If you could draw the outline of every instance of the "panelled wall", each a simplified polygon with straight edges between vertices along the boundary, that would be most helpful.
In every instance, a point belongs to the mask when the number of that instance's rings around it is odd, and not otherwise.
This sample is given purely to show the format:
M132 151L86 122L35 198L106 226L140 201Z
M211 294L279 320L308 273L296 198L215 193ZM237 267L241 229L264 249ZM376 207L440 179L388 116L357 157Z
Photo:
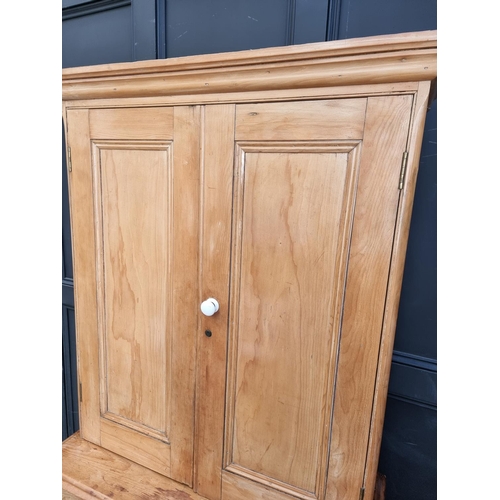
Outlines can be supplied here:
M63 0L62 18L63 22L62 59L64 67L222 52L419 30L436 29L436 0L275 0L97 0L93 1ZM412 219L396 336L379 470L387 476L387 500L432 500L436 498L436 177L436 101L428 112ZM78 429L73 283L67 183L65 157L63 153L62 167L63 237L62 265L63 361L62 394L63 439Z

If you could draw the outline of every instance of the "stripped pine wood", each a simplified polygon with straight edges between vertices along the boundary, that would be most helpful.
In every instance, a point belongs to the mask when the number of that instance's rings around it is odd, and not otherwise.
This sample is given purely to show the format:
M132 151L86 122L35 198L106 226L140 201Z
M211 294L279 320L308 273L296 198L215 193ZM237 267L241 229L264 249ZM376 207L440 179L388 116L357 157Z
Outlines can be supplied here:
M323 435L323 422L328 420L331 406L325 397L330 374L335 368L332 345L338 325L340 303L335 299L344 286L333 277L343 275L338 266L346 263L340 256L343 251L344 239L340 237L350 212L356 167L351 154L357 143L239 143L239 186L234 195L243 202L235 201L233 266L232 271L234 306L230 322L230 338L233 350L228 372L228 406L226 424L226 470L245 469L257 481L274 480L289 485L290 492L315 492L324 480L325 471L318 462L329 435ZM246 417L251 410L252 420Z
M193 147L199 139L199 108L166 108L77 111L68 110L70 127L78 126L74 133L67 134L77 154L71 174L72 199L77 202L74 236L78 253L80 240L84 257L76 252L76 269L87 266L79 275L80 286L77 299L85 305L78 310L87 315L79 329L82 347L78 349L82 374L82 410L80 414L82 432L91 440L154 470L192 485L196 333L196 303L198 299L198 273L191 263L197 251L199 237L196 222L199 210L199 148ZM174 182L188 190L193 196L174 195ZM189 220L190 216L196 217L187 224L194 229L189 232L181 221ZM143 138L159 126L152 140Z
M367 112L359 181L353 225L339 353L339 362L334 405L327 493L328 500L357 500L363 484L374 388L390 264L399 195L398 189L402 154L406 147L412 100L411 96L392 97L369 97Z
M190 488L131 461L103 448L83 440L77 432L63 443L62 452L63 500L72 500L76 499L85 500L135 500L139 499L176 500L207 500L194 492Z
M188 95L174 95L164 94L153 97L109 98L72 100L64 101L68 108L119 108L188 105L194 102L201 104L211 104L257 102L276 102L310 100L318 100L336 98L345 98L365 96L369 93L371 95L387 95L394 94L415 93L418 88L418 82L396 82L388 84L373 83L369 85L328 86L317 88L309 88L239 92L225 93L215 93L199 95L194 94Z
M306 87L315 88L337 85L348 85L419 81L434 79L436 72L436 31L367 37L358 39L276 48L170 59L166 60L104 65L84 68L71 68L63 70L63 100L115 97L151 97L161 95L196 95L221 92L225 93L249 91L283 90Z
M105 287L102 298L104 326L103 345L106 388L106 411L157 431L168 439L170 389L169 384L171 327L169 323L170 269L172 230L167 222L172 215L167 194L170 189L172 165L168 149L164 146L158 149L138 150L131 144L119 150L117 146L99 147L102 219L103 283Z
M341 100L328 100L301 102L237 105L235 140L245 140L243 141L260 140L274 141L285 140L289 141L298 140L323 140L338 137L345 139L360 139L363 133L364 117L366 106L366 99L345 99Z
M224 404L213 405L213 401L223 401L225 396L227 333L227 324L229 309L229 272L231 229L231 211L233 180L233 146L235 105L207 106L204 111L203 124L203 167L201 219L200 277L201 281L199 303L209 297L219 297L220 309L216 315L207 318L199 314L197 376L197 407L195 440L196 450L195 490L210 498L218 498L221 490L221 469L223 446L224 416ZM205 335L205 330L210 330L211 338Z
M358 500L363 490L366 500L373 498L399 299L423 127L431 82L436 76L436 32L420 32L243 52L66 69L63 73L63 110L66 128L73 245L81 433L63 443L63 498L208 500ZM200 303L210 297L218 301L220 309L212 316L201 315ZM406 176L402 167L403 152L408 160Z
M103 419L101 420L101 445L105 448L118 454L122 455L139 464L166 476L171 476L171 470L170 445L140 432L136 432L133 428Z
M289 500L292 498L300 498L304 500L315 498L314 496L306 495L302 492L292 497L288 494L277 489L275 483L270 487L263 483L259 483L252 481L242 481L239 476L223 470L222 479L222 498L240 500L248 499L263 500Z
M383 425L388 389L395 329L404 270L404 265L410 226L412 209L417 177L422 140L430 88L430 82L421 82L419 92L413 102L412 121L407 149L409 153L405 181L400 195L397 219L391 263L391 272L389 278L386 303L380 348L372 414L372 418L365 476L366 492L374 491L383 429ZM372 500L368 493L365 500Z
M70 211L71 217L75 297L75 316L78 350L78 371L80 404L79 411L81 436L94 443L100 444L100 411L99 340L96 334L98 326L95 312L97 308L96 293L96 265L94 252L95 242L93 205L93 183L91 166L90 136L88 128L89 118L89 110L67 110L68 143L71 144L73 154L71 160L72 169L69 182L70 194Z
M174 235L173 248L173 296L171 312L172 327L174 332L172 339L172 367L171 378L172 382L171 463L171 477L180 482L193 486L193 470L194 426L196 339L198 330L199 298L199 281L198 264L200 213L200 143L201 111L199 105L174 108L174 173L173 188L170 194L173 199L173 231Z
M90 109L91 136L102 139L139 140L169 140L173 139L173 107L159 107L143 109L138 108L118 109Z
M211 68L218 68L227 65L247 66L255 64L288 62L296 60L304 61L324 58L330 56L342 57L385 52L396 52L402 50L419 50L436 48L437 32L431 30L417 32L403 33L356 38L331 42L303 44L284 47L275 47L256 50L247 50L217 54L198 55L179 58L170 58L166 60L157 60L129 63L118 63L65 69L63 73L65 80L71 80L75 78L90 78L131 75L129 74L144 75L156 72L162 68L167 68L172 71ZM306 88L308 83L303 83Z

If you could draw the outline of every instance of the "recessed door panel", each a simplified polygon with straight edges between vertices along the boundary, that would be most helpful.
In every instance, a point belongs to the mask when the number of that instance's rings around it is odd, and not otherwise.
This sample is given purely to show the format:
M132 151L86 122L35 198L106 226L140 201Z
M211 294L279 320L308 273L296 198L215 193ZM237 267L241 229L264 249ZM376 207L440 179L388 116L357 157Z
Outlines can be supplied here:
M103 328L103 378L106 382L102 395L104 415L127 425L127 420L133 425L168 441L168 425L170 386L167 374L171 373L169 361L172 326L171 304L172 208L171 189L172 167L170 145L142 144L142 150L132 143L125 143L120 147L110 143L96 146L99 158L96 175L101 180L100 207L102 214L102 248Z
M292 144L268 143L264 144L238 143L240 163L236 166L239 176L235 193L237 209L234 213L234 234L230 328L233 357L228 374L231 386L227 425L227 469L275 483L280 488L293 492L314 493L321 466L320 458L327 440L324 423L328 422L331 406L326 395L335 365L334 346L339 327L339 302L345 271L345 243L341 236L348 228L352 212L353 190L355 185L358 143L297 143Z

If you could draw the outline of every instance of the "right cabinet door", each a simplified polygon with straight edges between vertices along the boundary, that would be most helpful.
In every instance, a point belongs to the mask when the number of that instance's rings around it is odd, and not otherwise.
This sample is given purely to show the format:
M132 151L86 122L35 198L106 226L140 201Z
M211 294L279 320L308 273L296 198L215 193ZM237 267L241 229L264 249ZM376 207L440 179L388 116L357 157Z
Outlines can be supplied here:
M234 114L232 168L225 168L227 186L232 182L232 195L219 200L232 215L228 287L226 388L211 404L225 408L221 478L223 499L329 499L358 500L363 482L379 347L399 195L399 181L402 156L406 148L413 99L411 95L235 105ZM228 147L228 134L220 134L221 147ZM206 176L210 180L213 161L206 161ZM210 246L206 247L205 260L211 260Z

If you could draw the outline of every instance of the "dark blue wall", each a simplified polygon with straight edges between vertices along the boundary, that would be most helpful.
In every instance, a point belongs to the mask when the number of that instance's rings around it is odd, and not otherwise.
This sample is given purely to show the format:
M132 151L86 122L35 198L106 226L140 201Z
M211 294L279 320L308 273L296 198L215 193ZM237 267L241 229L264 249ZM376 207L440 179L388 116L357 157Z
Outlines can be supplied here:
M63 0L63 67L230 51L419 30L436 29L436 0L122 0ZM434 101L427 117L401 297L379 469L387 478L386 500L432 500L436 498L436 244L436 106ZM78 429L72 269L65 160L63 156L63 439Z

